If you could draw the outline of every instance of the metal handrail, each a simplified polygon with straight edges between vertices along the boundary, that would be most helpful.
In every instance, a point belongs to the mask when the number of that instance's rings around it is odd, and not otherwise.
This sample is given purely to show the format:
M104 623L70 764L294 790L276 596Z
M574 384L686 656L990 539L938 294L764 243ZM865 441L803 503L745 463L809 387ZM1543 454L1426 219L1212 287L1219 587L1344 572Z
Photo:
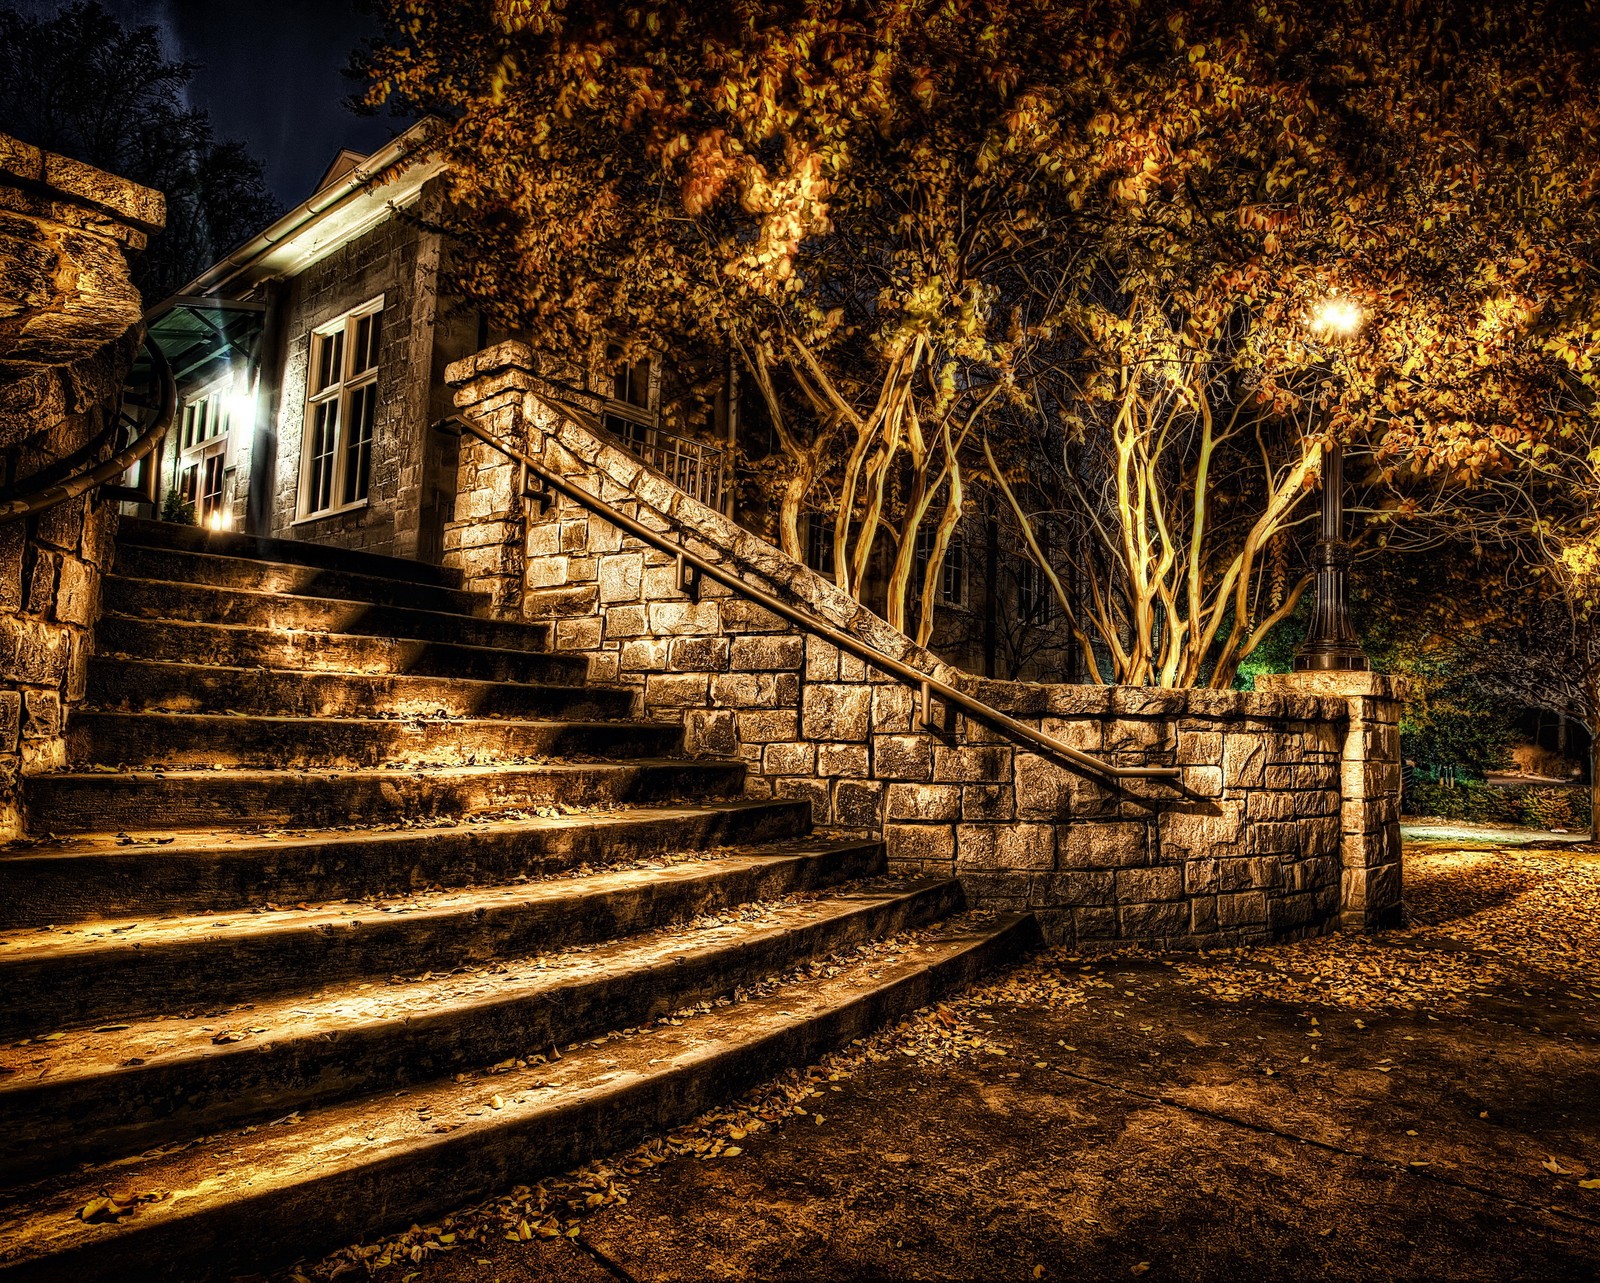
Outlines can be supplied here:
M917 722L930 730L934 697L1009 736L1094 773L1114 779L1178 779L1181 773L1177 767L1121 767L1076 749L885 653L863 640L744 581L740 577L684 549L678 542L653 530L460 415L439 420L433 427L447 432L452 423L539 478L548 491L553 490L569 498L635 538L676 558L678 586L697 601L700 578L710 579L876 668L914 687L917 692Z
M0 523L28 517L75 498L120 476L156 449L165 437L176 415L176 386L170 365L154 340L147 334L143 341L150 358L159 397L156 418L129 445L95 466L32 494L0 503ZM124 427L119 417L104 436L119 431ZM139 498L155 498L141 494Z

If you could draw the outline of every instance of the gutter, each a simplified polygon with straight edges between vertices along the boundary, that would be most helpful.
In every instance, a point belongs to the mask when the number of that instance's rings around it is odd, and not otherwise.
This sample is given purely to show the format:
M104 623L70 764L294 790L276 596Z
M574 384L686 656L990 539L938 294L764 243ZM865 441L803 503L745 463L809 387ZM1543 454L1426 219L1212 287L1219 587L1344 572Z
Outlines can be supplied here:
M363 161L348 176L321 190L178 290L178 297L214 295L230 284L266 253L328 214L348 203L385 171L427 151L438 137L440 121L427 116ZM163 301L150 314L167 309L167 301Z

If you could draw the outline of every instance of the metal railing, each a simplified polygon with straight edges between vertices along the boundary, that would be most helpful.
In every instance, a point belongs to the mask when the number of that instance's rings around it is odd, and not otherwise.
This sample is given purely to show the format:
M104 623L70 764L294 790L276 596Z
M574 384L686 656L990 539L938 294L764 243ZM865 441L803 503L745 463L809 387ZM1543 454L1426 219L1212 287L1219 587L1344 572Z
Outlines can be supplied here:
M727 491L726 452L723 448L668 432L650 423L642 423L620 414L609 406L601 414L600 431L664 476L680 489L707 507L723 512Z
M143 342L151 364L151 388L141 405L155 413L145 423L121 410L98 440L87 449L91 456L104 449L109 439L113 443L129 436L131 440L102 462L30 493L0 501L0 523L26 518L103 486L109 498L154 503L157 467L153 465L146 471L145 487L137 490L109 484L160 447L176 415L176 386L169 363L153 339L146 335Z
M710 579L824 641L911 686L916 693L913 727L936 734L949 734L949 726L934 723L933 706L935 700L1005 734L1009 738L1108 779L1176 780L1181 776L1178 767L1116 765L1075 748L883 652L862 639L745 582L740 576L683 548L675 539L648 527L459 414L436 422L435 429L464 431L521 467L525 499L547 506L553 492L561 494L636 539L675 558L678 588L698 602L700 580ZM594 427L569 412L560 402L539 399L586 430ZM535 476L542 485L530 491L525 480Z

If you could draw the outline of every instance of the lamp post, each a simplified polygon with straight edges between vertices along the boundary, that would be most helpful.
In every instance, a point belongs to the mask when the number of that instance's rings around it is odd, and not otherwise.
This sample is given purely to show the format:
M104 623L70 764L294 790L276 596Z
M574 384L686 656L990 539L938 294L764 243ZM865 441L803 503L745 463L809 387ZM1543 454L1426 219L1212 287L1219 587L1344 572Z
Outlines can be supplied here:
M1333 440L1325 447L1322 468L1321 523L1318 543L1314 610L1307 634L1294 658L1295 671L1349 671L1370 668L1348 614L1348 569L1351 553L1344 539L1344 495L1342 445ZM1363 317L1355 303L1333 297L1322 304L1313 320L1313 328L1348 336L1359 330Z

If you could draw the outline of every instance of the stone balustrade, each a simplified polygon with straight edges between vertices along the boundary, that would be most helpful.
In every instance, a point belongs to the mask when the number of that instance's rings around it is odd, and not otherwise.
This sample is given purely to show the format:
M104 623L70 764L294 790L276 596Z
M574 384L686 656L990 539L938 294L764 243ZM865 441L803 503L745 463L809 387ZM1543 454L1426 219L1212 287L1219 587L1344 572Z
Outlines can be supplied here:
M1209 947L1387 924L1399 913L1397 700L1385 679L1359 674L1359 691L1291 674L1256 692L1033 684L980 680L947 666L820 576L543 404L534 394L534 357L523 344L507 342L449 368L460 413L626 514L753 585L1075 747L1121 765L1177 765L1181 780L1117 782L1040 756L973 718L959 717L948 733L914 726L914 692L903 683L716 583L702 584L695 600L679 588L675 561L566 497L540 509L521 500L519 466L473 437L463 437L458 519L446 532L446 558L504 615L551 623L556 649L587 655L592 679L635 685L643 716L684 722L691 752L745 759L750 794L809 799L816 823L882 834L893 867L959 875L974 905L1035 910L1051 938L1079 945L1130 940L1162 947Z

